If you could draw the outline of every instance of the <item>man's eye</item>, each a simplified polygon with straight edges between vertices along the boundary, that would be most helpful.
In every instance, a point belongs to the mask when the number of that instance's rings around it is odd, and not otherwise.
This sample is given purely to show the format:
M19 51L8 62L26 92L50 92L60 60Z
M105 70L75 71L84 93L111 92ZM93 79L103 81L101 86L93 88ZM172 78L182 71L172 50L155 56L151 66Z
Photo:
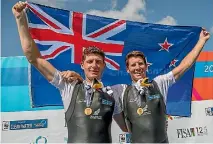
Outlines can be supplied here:
M89 61L86 62L88 63L92 63L94 61L91 60Z
M100 61L96 61L97 64L100 64L102 62Z
M141 62L140 64L139 62L139 65L143 65L145 64Z
M134 67L137 65L135 64L130 65L133 67Z

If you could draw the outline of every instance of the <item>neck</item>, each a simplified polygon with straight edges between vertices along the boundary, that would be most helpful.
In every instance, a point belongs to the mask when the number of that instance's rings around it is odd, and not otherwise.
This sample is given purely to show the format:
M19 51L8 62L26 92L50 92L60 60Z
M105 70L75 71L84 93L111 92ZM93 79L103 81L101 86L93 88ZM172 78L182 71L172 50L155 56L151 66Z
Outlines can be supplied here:
M91 78L86 77L86 82L90 85L92 85L94 80L94 79L89 79ZM97 80L99 81L101 79L97 78L95 79Z
M93 79L90 79L86 77L86 82L90 85L92 85L93 81Z
M132 80L135 84L138 80L141 80L139 79L135 80L136 79L132 79ZM141 78L142 79L146 78L146 76L145 76Z

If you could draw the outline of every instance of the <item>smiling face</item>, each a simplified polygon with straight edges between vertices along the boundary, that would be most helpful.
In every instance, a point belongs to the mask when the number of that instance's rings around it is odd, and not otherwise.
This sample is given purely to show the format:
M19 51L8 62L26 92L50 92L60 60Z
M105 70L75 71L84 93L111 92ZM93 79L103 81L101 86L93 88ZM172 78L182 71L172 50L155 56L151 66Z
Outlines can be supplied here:
M132 81L137 82L138 80L146 77L146 73L147 67L146 60L143 54L144 53L142 53L138 51L134 51L132 52L128 54L127 53L126 60L126 64L127 72L130 74Z
M84 71L86 79L88 82L92 82L95 79L99 80L100 79L101 79L102 74L106 64L105 65L104 58L104 53L99 49L95 47L90 47L86 49L85 48L82 60L81 67Z

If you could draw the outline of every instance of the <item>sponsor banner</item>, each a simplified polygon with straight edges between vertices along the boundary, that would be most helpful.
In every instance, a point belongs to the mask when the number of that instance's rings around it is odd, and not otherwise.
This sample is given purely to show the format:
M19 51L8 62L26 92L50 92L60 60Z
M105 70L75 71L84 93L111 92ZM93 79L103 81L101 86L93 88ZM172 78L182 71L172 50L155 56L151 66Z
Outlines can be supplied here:
M192 102L192 113L191 117L190 117L168 116L168 133L169 141L172 142L179 142L183 143L190 142L202 143L204 142L208 143L213 142L212 138L213 136L213 115L212 117L213 109L213 100L206 100L204 101L196 101Z
M13 112L2 112L2 121L1 119L2 127L2 142L5 143L67 143L67 129L64 117L64 110L43 110L41 111L35 111ZM206 142L211 143L213 135L213 129L212 125L213 121L213 100L207 100L205 101L198 101L192 102L192 116L190 117L168 116L168 135L170 143L176 143L183 142L181 143L194 142ZM123 133L113 120L112 127L112 141L115 143L129 143L131 140L131 135L127 133ZM98 108L90 118L95 120L103 118L99 116L100 110ZM16 126L16 130L12 129ZM35 129L30 129L34 127L33 124ZM10 125L13 124L13 126Z
M41 111L34 111L12 112L2 112L1 114L2 118L1 120L2 126L2 130L1 134L2 138L1 142L4 143L66 143L67 134L67 130L64 118L64 110L45 110Z
M2 124L2 130L17 130L28 129L32 129L47 128L48 122L48 120L46 119L36 119L34 120L26 120L10 121L3 121Z

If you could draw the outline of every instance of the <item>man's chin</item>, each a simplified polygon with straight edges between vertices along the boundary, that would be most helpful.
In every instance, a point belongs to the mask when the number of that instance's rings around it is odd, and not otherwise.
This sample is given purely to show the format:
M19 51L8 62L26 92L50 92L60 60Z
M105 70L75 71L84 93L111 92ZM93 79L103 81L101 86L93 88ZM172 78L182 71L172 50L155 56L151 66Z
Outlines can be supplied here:
M96 80L100 79L99 75L92 75L91 74L90 79L98 79Z
M143 78L143 75L139 75L134 77L137 79L139 79Z
M137 81L143 78L143 76L138 76L133 78L136 80Z

